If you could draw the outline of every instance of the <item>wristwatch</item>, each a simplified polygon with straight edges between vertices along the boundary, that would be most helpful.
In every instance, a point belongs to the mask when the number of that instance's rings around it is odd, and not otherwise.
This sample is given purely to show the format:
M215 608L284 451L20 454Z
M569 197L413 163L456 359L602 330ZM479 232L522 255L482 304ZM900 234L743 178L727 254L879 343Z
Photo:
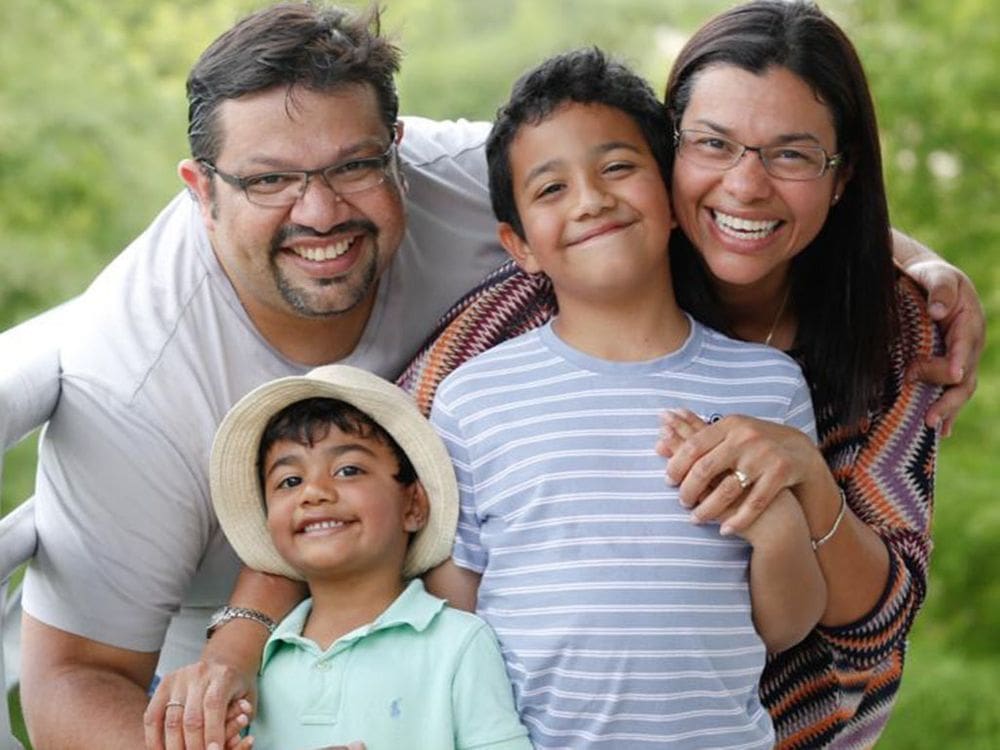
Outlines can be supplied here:
M239 607L223 606L214 612L210 618L206 633L206 638L211 638L215 631L223 625L237 618L249 619L262 625L267 631L269 635L273 633L276 627L276 623L264 613L251 609Z

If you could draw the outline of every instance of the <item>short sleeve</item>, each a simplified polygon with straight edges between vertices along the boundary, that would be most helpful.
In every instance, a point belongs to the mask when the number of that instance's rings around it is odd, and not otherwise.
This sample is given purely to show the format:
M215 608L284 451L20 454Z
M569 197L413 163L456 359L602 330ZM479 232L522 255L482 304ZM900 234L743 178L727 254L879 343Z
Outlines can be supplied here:
M140 412L92 385L68 378L63 381L60 403L41 440L35 505L40 545L25 580L24 608L31 616L59 629L117 647L146 652L159 651L171 616L178 610L212 532L212 521L197 472L184 458L184 454Z
M430 419L446 446L454 466L459 490L460 502L459 514L452 560L459 566L480 574L485 571L489 559L481 540L481 525L476 506L476 485L471 456L460 423L447 407L446 400L440 394L433 403Z
M474 750L484 748L491 750L532 750L525 727L520 723L514 703L512 687L505 669L499 646L494 635L486 624L482 623L469 642L459 662L452 689L452 702L455 721L456 750Z

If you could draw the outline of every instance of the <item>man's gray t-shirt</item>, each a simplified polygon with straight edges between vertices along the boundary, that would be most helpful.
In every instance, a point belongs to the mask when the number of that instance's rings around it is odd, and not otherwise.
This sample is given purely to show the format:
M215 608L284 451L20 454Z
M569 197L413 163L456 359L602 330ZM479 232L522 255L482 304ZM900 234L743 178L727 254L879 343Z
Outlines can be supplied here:
M76 305L76 321L62 343L62 396L42 440L36 492L36 521L41 542L25 581L24 608L30 615L51 626L117 647L148 652L160 649L172 617L176 615L161 656L161 672L198 659L208 615L228 599L239 564L216 522L208 494L207 463L216 426L232 404L259 383L308 370L284 358L259 335L214 256L194 200L182 192L132 245L105 269ZM393 379L418 349L440 316L461 296L504 260L489 207L482 148L489 126L482 123L443 123L407 118L401 151L409 184L406 237L380 283L372 315L357 347L344 361Z

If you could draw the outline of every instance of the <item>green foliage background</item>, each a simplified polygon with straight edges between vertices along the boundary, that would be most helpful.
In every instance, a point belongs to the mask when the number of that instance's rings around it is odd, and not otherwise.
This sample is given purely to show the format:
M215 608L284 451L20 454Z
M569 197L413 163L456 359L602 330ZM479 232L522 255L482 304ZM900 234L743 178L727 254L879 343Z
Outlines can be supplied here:
M183 80L199 51L241 14L260 5L242 0L4 0L0 15L0 330L80 291L181 187L173 168L186 154ZM1000 315L1000 226L997 216L1000 181L1000 21L990 0L831 0L820 4L843 24L860 49L877 99L894 224L927 243L967 271L977 284L992 328ZM903 691L881 748L1000 748L1000 651L995 638L1000 629L1000 503L996 502L1000 393L996 348L985 351L975 401L962 413L953 437L943 442L939 469L930 596L913 632ZM623 56L661 89L674 54L691 29L731 2L701 0L385 0L384 25L398 36L406 54L400 85L404 112L435 117L489 118L519 73L553 51L596 43ZM9 454L2 496L7 506L30 493L34 447L28 444Z

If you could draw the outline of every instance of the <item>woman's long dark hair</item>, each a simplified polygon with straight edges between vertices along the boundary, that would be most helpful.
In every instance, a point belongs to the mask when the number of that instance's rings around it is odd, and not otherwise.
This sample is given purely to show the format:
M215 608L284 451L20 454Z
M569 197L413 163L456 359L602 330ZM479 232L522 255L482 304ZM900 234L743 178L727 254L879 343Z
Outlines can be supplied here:
M685 45L672 68L664 97L673 127L679 125L700 71L713 64L729 64L759 75L772 67L784 67L803 79L833 114L838 150L847 154L841 169L850 169L850 178L817 237L791 263L791 296L799 320L794 350L803 365L817 403L831 406L841 423L854 424L876 405L890 367L891 350L897 334L895 275L891 251L891 235L875 113L864 71L853 45L839 27L812 3L759 0L727 11L705 24ZM724 331L730 328L702 258L682 231L673 234L670 247L676 291L680 304L706 323Z

